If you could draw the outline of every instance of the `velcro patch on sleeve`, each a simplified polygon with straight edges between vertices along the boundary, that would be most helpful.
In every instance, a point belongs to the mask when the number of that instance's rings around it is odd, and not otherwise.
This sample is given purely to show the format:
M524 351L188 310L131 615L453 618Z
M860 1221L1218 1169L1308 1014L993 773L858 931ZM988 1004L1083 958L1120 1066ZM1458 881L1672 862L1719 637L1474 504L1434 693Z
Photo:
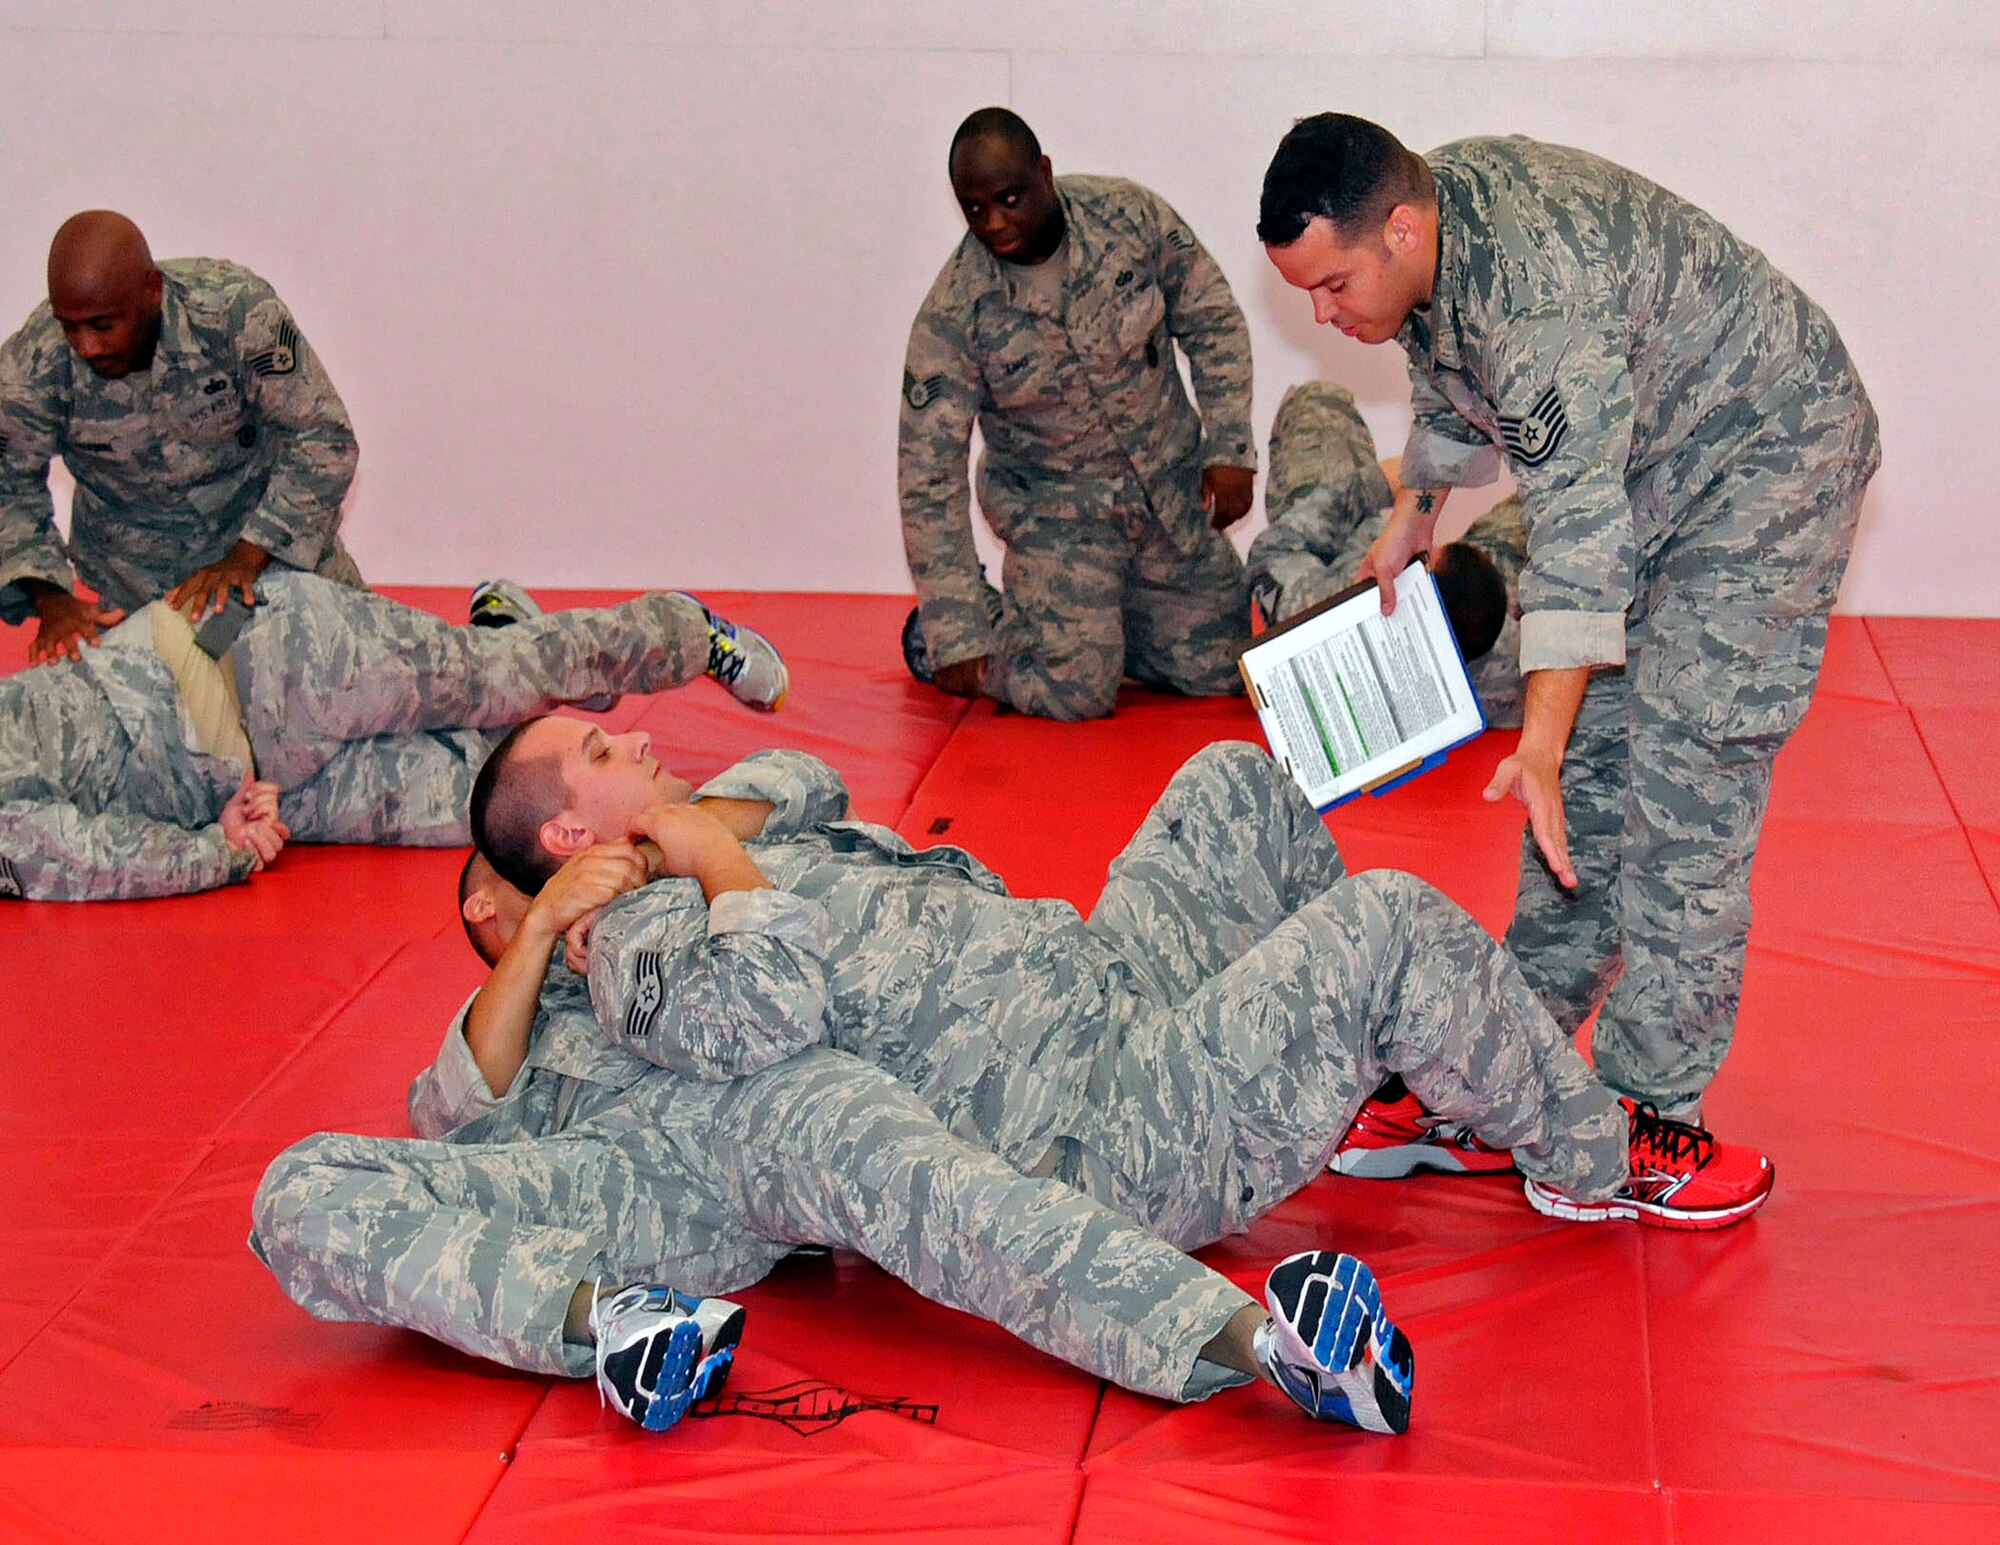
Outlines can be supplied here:
M1525 467L1539 467L1552 456L1565 438L1569 426L1565 408L1552 385L1541 396L1527 414L1518 417L1499 415L1498 423L1509 453Z

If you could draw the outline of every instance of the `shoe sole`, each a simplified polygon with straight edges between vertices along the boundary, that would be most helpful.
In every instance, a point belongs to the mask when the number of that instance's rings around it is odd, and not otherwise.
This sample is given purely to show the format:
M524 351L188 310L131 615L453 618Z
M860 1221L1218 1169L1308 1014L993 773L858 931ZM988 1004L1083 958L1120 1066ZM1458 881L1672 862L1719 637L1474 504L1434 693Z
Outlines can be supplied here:
M1539 1213L1567 1222L1590 1223L1610 1221L1632 1221L1644 1226L1680 1231L1711 1231L1731 1226L1754 1213L1769 1199L1775 1183L1775 1165L1766 1172L1766 1186L1754 1197L1726 1208L1696 1210L1639 1202L1626 1198L1615 1198L1602 1202L1581 1202L1564 1196L1538 1181L1524 1180L1524 1192L1531 1206Z
M1328 1166L1333 1172L1354 1178L1377 1180L1401 1179L1422 1170L1471 1176L1513 1173L1515 1167L1509 1155L1493 1155L1490 1163L1469 1163L1456 1151L1436 1145L1408 1144L1384 1148L1353 1148L1336 1153Z
M1338 1419L1372 1432L1398 1436L1409 1429L1415 1358L1409 1340L1383 1310L1378 1284L1371 1270L1356 1258L1331 1252L1316 1252L1286 1261L1273 1271L1266 1291L1302 1340L1311 1347L1317 1364L1318 1408L1309 1412L1321 1419ZM1387 1364L1406 1370L1399 1380Z

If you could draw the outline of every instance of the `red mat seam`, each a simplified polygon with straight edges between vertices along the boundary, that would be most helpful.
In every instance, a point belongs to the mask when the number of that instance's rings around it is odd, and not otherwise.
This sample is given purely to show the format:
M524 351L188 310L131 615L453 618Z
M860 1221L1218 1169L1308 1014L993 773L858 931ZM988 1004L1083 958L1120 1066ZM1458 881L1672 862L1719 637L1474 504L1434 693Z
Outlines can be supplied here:
M407 952L436 938L444 931L442 927L421 939L405 939L379 961L375 968L353 985L347 994L328 1006L290 1053L286 1056L222 1118L217 1127L218 1133L226 1131L290 1066L310 1049L338 1015L353 1005L369 986L379 979Z
M2000 910L2000 890L1996 890L1993 878L1987 874L1985 866L1979 862L1977 850L1973 848L1970 838L1970 825L1955 796L1924 733L1921 720L1905 706L1904 711L1908 716L1919 744L1922 748L1957 823L1960 836L1968 853L1973 859L1973 864L1997 910Z
M0 1363L0 1376L4 1374L95 1281L115 1258L147 1227L156 1215L174 1199L182 1188L218 1149L218 1140L211 1136L199 1144L187 1168L175 1178L99 1259L79 1276L69 1291L22 1342L15 1352Z

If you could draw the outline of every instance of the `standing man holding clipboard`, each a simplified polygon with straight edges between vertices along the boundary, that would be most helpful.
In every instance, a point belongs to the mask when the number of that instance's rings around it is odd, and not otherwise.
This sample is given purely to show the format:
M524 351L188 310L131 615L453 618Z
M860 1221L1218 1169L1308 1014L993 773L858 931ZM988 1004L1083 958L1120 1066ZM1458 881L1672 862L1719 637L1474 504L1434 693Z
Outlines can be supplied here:
M1491 481L1503 457L1520 487L1529 547L1520 582L1524 733L1485 794L1520 798L1529 812L1519 907L1506 941L1560 1023L1573 1029L1602 1001L1594 1047L1598 1075L1619 1094L1692 1121L1732 1038L1749 920L1749 875L1776 754L1805 712L1866 485L1880 461L1876 417L1832 322L1797 286L1710 216L1632 172L1577 151L1520 138L1464 140L1419 158L1374 123L1325 113L1298 122L1280 144L1264 183L1258 232L1282 277L1311 295L1317 319L1367 343L1400 342L1410 359L1416 421L1400 467L1406 490L1362 566L1393 606L1392 576L1429 547L1446 490Z

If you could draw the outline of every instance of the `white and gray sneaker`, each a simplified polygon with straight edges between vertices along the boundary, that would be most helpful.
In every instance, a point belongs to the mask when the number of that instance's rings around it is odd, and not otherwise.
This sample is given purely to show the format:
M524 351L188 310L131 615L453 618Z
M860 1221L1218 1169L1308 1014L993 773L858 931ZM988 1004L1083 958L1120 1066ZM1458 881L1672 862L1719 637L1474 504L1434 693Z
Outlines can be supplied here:
M481 581L472 592L469 609L469 626L498 629L545 615L544 610L525 589L506 579ZM620 700L619 694L607 692L593 695L576 701L573 706L589 712L609 712Z
M594 1301L589 1320L596 1342L596 1380L602 1399L649 1431L664 1431L678 1422L695 1401L717 1393L727 1378L746 1315L742 1306L720 1298L699 1298L661 1286L633 1284Z
M1275 1267L1267 1279L1266 1300L1272 1316L1255 1334L1254 1351L1260 1364L1293 1402L1317 1420L1339 1420L1376 1433L1399 1434L1408 1429L1414 1376L1414 1355L1406 1335L1384 1314L1379 1288L1368 1266L1352 1257L1329 1250L1294 1254Z
M472 591L469 610L469 624L476 627L502 627L544 615L543 609L526 590L506 579L493 579L480 582Z
M701 608L706 622L709 650L706 672L745 705L766 712L776 711L783 704L789 688L788 670L782 657L768 639L747 625L730 622L689 593L679 592Z

